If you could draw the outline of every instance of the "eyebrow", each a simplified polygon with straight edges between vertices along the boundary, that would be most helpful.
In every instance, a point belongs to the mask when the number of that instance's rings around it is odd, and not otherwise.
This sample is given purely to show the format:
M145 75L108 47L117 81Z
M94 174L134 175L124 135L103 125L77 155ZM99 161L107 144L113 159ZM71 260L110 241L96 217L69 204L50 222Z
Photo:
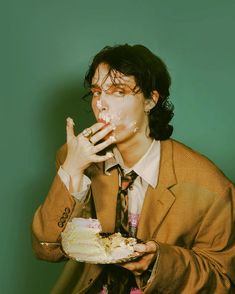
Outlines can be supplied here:
M125 86L129 87L131 86L125 83L121 83L117 82L118 83L113 83L107 84L105 85L109 88L112 86ZM97 84L91 84L91 88L101 88L101 86Z

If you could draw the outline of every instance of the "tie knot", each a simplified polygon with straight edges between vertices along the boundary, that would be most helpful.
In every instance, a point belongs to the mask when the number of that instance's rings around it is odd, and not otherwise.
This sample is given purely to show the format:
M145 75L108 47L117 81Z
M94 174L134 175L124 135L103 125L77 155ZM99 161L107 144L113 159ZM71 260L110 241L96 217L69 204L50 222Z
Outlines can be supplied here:
M127 175L122 175L122 177L129 181L134 181L137 176L136 172L132 170L132 171L126 174Z
M132 184L136 178L138 176L136 172L134 171L133 170L125 175L123 171L119 165L119 171L121 175L121 189L124 191L128 189Z

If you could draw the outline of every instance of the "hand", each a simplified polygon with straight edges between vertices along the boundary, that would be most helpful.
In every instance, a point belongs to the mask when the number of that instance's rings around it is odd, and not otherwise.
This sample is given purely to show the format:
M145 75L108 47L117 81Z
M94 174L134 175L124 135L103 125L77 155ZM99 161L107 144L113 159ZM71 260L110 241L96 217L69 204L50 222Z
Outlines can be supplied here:
M74 131L74 123L72 119L68 117L66 128L67 140L67 144L68 150L66 159L62 167L70 176L77 176L81 175L88 166L92 163L102 162L112 157L114 155L110 152L108 152L104 155L97 155L97 153L103 150L107 147L115 142L115 136L109 136L108 139L104 140L107 135L111 134L114 128L110 125L105 126L105 123L96 123L89 128L92 130L92 135L88 138L81 133L77 136L75 136ZM97 143L103 139L103 142ZM99 143L96 145L94 144Z
M154 241L149 241L144 244L136 244L134 248L134 250L145 254L139 259L131 262L119 264L119 266L123 267L131 271L135 276L139 276L143 274L150 266L156 259L158 248L158 244Z

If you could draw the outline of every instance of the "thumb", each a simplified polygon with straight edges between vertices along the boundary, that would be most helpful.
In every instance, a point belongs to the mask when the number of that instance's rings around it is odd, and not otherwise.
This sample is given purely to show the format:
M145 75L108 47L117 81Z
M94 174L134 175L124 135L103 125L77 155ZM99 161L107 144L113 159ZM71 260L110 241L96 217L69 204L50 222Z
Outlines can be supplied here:
M67 124L66 125L66 131L67 143L72 139L74 138L74 124L75 126L73 119L69 117L66 120Z
M158 244L154 241L149 241L145 243L136 244L134 247L134 250L139 252L150 253L154 253L156 252L158 248Z

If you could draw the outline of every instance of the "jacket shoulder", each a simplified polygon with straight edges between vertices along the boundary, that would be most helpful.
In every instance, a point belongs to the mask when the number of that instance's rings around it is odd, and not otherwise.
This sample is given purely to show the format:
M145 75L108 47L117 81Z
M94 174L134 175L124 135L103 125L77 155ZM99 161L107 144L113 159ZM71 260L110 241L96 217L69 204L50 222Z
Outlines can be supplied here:
M217 166L208 158L204 155L181 143L175 140L172 140L173 160L175 173L178 180L197 183L207 187L211 190L218 189L222 193L225 187L231 186L231 182Z

